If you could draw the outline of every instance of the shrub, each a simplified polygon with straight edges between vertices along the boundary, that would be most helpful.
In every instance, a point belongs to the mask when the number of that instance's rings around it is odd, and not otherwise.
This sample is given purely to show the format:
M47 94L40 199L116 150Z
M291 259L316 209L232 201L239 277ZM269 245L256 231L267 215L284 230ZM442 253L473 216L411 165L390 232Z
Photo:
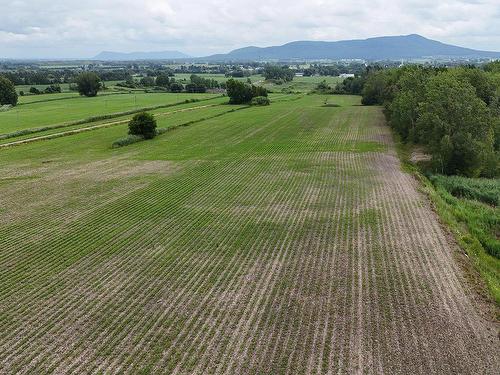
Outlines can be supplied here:
M41 92L38 88L34 87L30 87L29 92L32 94L37 95L41 94Z
M156 130L157 124L154 116L145 112L135 114L129 123L129 135L135 135L144 137L144 139L153 139L156 135Z
M10 105L14 106L17 105L18 97L14 84L8 79L2 76L0 76L0 105Z
M61 93L61 87L58 85L49 85L44 91L44 93L48 94L55 93Z
M264 96L256 96L258 97L254 97L251 102L251 105L258 106L265 106L270 105L270 99Z
M115 148L126 146L135 143L142 141L145 139L143 136L137 135L127 135L129 136L119 139L112 143L112 147Z
M334 92L334 90L327 84L325 80L321 81L323 82L318 83L314 89L312 91L313 93L324 94L333 94Z

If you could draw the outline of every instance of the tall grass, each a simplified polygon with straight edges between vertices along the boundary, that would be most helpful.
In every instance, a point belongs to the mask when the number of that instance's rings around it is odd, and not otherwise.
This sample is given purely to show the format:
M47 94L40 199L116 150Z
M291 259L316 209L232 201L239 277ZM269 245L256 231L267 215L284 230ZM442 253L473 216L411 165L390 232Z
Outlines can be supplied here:
M492 256L500 259L500 242L498 238L500 233L500 211L497 207L500 199L500 179L478 179L454 176L432 175L430 179L437 191L449 206L459 222L464 224L469 230L472 235L477 238L486 252Z
M436 187L441 187L457 198L463 198L480 201L493 206L498 206L500 202L500 179L474 178L470 178L459 176L453 176L433 175L429 178Z

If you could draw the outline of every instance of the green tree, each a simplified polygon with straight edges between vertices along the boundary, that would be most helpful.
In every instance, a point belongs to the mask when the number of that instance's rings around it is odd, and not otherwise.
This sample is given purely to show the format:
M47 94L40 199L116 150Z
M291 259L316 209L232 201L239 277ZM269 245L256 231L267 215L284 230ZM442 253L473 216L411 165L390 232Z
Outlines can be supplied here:
M434 74L434 70L416 66L411 66L403 69L396 84L397 88L397 92L392 101L387 107L387 112L390 122L391 127L400 135L403 141L407 141L418 142L418 138L416 130L416 125L419 114L418 109L419 105L424 99L426 85L430 77Z
M80 95L90 97L96 97L97 93L101 87L101 81L98 75L92 72L82 72L76 77L75 81L77 85Z
M358 76L356 77L349 77L345 79L341 82L337 84L334 90L334 94L340 94L361 95L362 91L366 78L364 77Z
M484 72L484 71L474 67L472 68L461 67L450 70L456 77L460 79L465 80L471 84L475 88L477 96L483 100L486 104L490 104L495 96L496 89L495 82L489 74Z
M10 105L15 106L17 105L18 97L14 84L8 79L2 76L0 76L0 105Z
M142 77L140 81L140 84L145 87L151 87L155 85L155 81L154 77L148 76L144 77Z
M154 116L145 112L135 114L129 123L129 134L142 136L146 139L153 139L156 135L156 130L157 124Z
M395 73L395 71L387 70L374 70L368 74L367 78L362 90L362 105L379 105L384 104L385 101L389 99L390 100L393 95L391 84L394 80L395 77L391 77L391 73Z
M295 74L292 70L285 66L271 65L267 65L264 69L263 74L266 80L281 80L286 82L291 81L292 81L295 75Z
M226 87L227 93L230 99L230 104L239 104L248 103L252 100L253 94L252 90L252 86L239 81L233 79L229 79L226 83Z
M170 83L170 80L168 75L164 73L162 73L158 75L156 79L156 85L162 87L169 87Z
M184 86L180 83L176 82L171 82L170 87L170 91L174 93L179 93L183 91L184 90Z
M485 172L486 162L493 154L493 120L487 106L476 94L475 88L468 82L457 78L453 73L443 72L429 79L423 101L419 107L420 115L417 122L417 128L420 140L427 145L433 157L433 163L439 172L449 174L460 174L473 177Z
M251 85L252 89L252 96L253 98L258 97L267 97L268 95L267 89L265 87L256 85Z

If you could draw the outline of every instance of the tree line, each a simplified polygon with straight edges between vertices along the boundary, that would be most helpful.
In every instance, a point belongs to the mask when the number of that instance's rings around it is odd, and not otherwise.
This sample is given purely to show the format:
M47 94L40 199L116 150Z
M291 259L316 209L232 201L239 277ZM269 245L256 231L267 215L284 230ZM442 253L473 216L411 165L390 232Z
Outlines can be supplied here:
M435 171L445 174L455 174L473 177L494 177L500 175L500 61L488 64L482 68L470 66L447 68L424 67L415 65L389 69L372 69L362 76L343 84L343 89L357 81L361 83L362 105L382 105L389 124L401 138L405 142L424 145L432 157L432 166ZM355 94L360 91L357 85Z

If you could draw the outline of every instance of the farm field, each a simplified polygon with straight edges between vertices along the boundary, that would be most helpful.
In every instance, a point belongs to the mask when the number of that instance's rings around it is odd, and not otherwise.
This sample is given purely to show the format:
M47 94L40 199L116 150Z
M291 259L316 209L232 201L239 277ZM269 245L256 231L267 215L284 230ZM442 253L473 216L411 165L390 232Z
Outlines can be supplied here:
M61 100L38 102L19 106L5 112L0 112L0 134L3 134L24 129L39 127L83 119L90 117L136 109L144 107L179 103L191 99L201 99L214 98L218 95L208 94L187 94L183 93L179 94L165 93L128 93L126 94L104 95L91 98L80 97Z
M330 86L335 87L336 84L343 81L343 78L328 76L314 76L310 77L295 77L293 81L289 82L279 85L267 82L260 83L269 90L276 92L280 92L282 90L286 91L287 90L297 92L309 92L315 88L319 83L324 81Z
M113 150L110 144L127 133L125 124L0 150L0 373L83 373L270 374L381 373L410 374L496 373L500 365L500 354L494 325L482 316L456 259L458 252L413 177L402 171L381 108L360 106L359 96L329 96L327 101L339 107L325 107L323 95L273 95L270 107L231 106L242 109L231 113L222 98L155 110L161 128L206 119L149 140ZM18 110L0 113L0 133L100 115L106 99L107 112L134 108L133 95L123 95L39 103L18 107L22 121L11 125L6 116ZM136 94L141 106L181 101L195 96L190 94ZM164 116L160 114L197 106L201 108Z

